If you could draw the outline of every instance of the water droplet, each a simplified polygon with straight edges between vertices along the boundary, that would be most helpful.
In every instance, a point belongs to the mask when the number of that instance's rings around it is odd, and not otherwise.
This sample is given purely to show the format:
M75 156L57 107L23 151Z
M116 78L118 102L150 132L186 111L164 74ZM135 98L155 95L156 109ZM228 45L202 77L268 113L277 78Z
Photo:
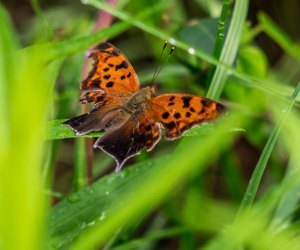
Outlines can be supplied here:
M176 45L176 40L174 38L170 37L168 40L168 42L172 45Z
M82 229L86 228L87 225L84 221L80 226L81 230Z
M97 221L92 221L88 223L88 226L93 226L96 222Z
M229 76L233 74L232 70L228 70L227 73L228 77Z
M82 4L88 4L88 0L81 0Z
M125 171L121 171L123 172L119 173L119 178L124 178L126 174Z
M105 212L102 212L99 218L99 222L100 221L104 220L106 216Z
M95 192L93 188L91 187L87 187L86 189L88 193L93 194Z
M69 202L74 203L78 202L80 200L80 196L77 194L73 194L69 196L68 199Z
M189 48L188 51L189 54L194 55L196 51L195 50L194 48Z

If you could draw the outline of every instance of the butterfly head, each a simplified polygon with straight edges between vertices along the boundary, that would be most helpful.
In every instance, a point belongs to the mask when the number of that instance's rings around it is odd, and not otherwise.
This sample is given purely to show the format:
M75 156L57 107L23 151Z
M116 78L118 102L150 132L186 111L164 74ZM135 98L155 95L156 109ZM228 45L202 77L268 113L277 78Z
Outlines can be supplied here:
M150 91L151 97L156 95L157 87L157 85L152 83L150 86Z
M142 89L143 94L145 98L146 99L148 100L156 95L156 90L157 88L155 84L152 84L143 88Z

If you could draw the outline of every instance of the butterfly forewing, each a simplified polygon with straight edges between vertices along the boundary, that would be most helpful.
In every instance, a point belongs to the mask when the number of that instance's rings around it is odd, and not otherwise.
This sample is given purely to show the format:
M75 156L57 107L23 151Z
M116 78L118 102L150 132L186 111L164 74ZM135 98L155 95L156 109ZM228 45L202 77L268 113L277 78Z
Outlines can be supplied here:
M152 115L155 120L162 124L166 131L165 135L166 139L175 139L181 136L183 132L192 127L196 125L215 118L224 110L224 106L219 103L203 97L193 95L185 94L164 94L153 97L150 101L150 111Z
M124 95L129 95L138 91L140 86L138 78L133 68L127 59L119 50L109 43L105 42L106 43L101 43L96 46L91 54L94 61L92 68L87 78L82 82L81 87L82 92L81 99L82 102L96 102L104 96L107 95L115 96Z

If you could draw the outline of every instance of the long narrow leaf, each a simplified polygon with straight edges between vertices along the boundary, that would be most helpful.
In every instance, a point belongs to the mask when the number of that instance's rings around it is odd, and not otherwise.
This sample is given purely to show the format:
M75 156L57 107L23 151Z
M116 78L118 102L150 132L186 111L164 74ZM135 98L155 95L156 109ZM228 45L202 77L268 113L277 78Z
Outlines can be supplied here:
M246 18L248 6L248 0L236 0L233 14L226 39L225 40L224 46L220 57L220 61L225 63L229 65L232 65L237 54L239 44L242 32L242 28ZM222 65L218 65L209 88L207 93L207 97L214 99L218 99L222 92L226 81L228 77L228 72Z
M272 152L279 135L281 129L283 125L286 120L288 115L295 103L296 98L300 90L300 84L298 84L293 94L293 99L289 106L287 108L281 119L274 129L267 142L261 155L253 173L249 182L249 184L243 198L241 205L240 204L239 214L245 210L246 208L251 206L255 198L260 182L265 170L267 163Z

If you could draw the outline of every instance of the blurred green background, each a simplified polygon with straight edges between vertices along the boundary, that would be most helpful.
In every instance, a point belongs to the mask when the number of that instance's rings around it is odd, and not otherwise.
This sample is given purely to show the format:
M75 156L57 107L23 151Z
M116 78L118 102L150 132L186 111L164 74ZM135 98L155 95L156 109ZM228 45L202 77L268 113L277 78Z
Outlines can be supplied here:
M299 0L262 1L230 0L146 0L24 1L8 0L0 3L0 245L0 249L10 250L25 249L184 249L300 249L299 229L300 127L299 107L300 51ZM115 160L98 150L92 150L93 141L100 133L77 138L68 128L60 126L63 121L85 112L90 108L78 102L80 81L86 76L90 62L85 57L89 48L106 39L117 47L128 57L137 73L142 85L150 83L165 40L175 46L175 51L157 78L158 93L182 92L205 96L219 101L228 107L228 115L214 123L198 126L178 140L170 142L162 139L151 152L142 152L128 161L120 173L114 173Z

